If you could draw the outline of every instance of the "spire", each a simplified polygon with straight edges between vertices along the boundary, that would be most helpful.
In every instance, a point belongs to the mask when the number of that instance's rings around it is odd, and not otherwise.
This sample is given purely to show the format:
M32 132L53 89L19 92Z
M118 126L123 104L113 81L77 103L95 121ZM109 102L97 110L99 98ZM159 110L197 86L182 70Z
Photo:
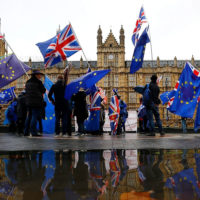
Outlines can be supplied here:
M194 67L195 61L194 60L194 56L192 54L191 62Z
M101 46L102 44L102 31L100 26L99 24L99 28L97 34L97 46Z
M120 38L119 36L120 41L120 45L123 46L124 46L124 41L125 39L123 26L121 24L120 34Z
M174 60L174 66L177 67L177 57L175 55Z
M60 27L60 24L56 32L57 35L61 30Z

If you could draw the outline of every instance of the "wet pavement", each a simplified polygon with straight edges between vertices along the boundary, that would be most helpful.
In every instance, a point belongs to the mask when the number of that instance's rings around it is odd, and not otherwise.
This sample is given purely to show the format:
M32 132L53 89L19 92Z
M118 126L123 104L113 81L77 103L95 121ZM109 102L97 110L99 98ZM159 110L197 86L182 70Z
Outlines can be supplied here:
M77 151L59 150L7 152L0 152L0 199L19 200L142 200L195 200L200 199L200 150L155 150L149 150L145 149L135 150L119 150L107 150Z
M94 136L90 135L80 136L74 136L63 138L65 137L54 138L53 135L44 135L41 137L31 137L33 138L16 136L16 135L8 133L0 133L0 151L4 151L37 150L60 150L64 149L77 150L92 150L99 149L103 150L108 149L196 149L200 148L200 134L166 134L163 138L158 134L154 137L141 135L134 133L128 133L124 135L120 136L111 136L105 132L104 136Z

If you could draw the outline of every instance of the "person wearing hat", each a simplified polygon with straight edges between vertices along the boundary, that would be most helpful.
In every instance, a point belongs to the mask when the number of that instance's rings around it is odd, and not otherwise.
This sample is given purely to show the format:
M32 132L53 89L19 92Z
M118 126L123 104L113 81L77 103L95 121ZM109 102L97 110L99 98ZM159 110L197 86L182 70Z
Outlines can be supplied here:
M151 102L149 105L144 105L146 106L146 110L147 120L149 120L149 123L150 133L146 135L151 136L155 136L154 124L153 115L154 115L156 122L158 126L160 135L163 136L164 134L163 130L162 129L162 123L160 117L159 111L159 107L158 107L161 102L159 98L159 96L160 90L158 85L157 84L157 75L153 74L155 75L152 75L150 84L149 85L150 94Z
M30 127L30 132L32 135L33 136L40 136L37 132L37 122L38 120L41 116L42 107L44 103L43 96L46 90L41 80L41 79L44 74L42 73L38 70L33 70L31 76L31 77L26 83L25 88L26 92L26 96L25 100L28 112L28 115L25 124L25 131L24 135L27 136L29 135L29 129Z

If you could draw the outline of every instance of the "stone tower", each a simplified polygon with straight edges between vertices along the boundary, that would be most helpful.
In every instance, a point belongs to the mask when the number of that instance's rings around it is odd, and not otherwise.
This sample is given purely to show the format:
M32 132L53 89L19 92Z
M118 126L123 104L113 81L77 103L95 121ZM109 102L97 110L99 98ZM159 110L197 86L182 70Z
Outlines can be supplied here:
M5 41L2 39L0 39L0 58L4 57L6 55L7 51L7 49ZM5 37L5 35L2 36Z
M102 31L100 27L99 28L97 34L97 65L98 69L111 69L111 71L101 82L100 80L99 86L104 88L106 90L106 94L109 99L112 95L112 92L113 88L117 88L119 92L119 93L122 97L124 92L125 94L124 87L125 85L124 80L126 80L125 76L125 70L124 72L125 66L125 52L124 39L125 41L124 30L122 26L120 30L119 43L118 43L111 30L106 39L105 42L102 42Z

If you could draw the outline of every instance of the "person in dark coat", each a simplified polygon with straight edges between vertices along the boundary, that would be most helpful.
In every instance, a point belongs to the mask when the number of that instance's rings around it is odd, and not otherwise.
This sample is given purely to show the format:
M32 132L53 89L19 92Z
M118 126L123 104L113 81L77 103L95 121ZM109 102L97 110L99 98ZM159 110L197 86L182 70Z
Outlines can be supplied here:
M19 95L17 101L17 120L18 134L21 135L21 134L24 135L24 129L27 113L26 100L25 91L22 91Z
M64 98L65 90L65 84L64 79L62 75L59 75L56 83L53 85L52 86L49 92L48 97L49 99L55 107L55 119L56 117L55 123L55 127L56 137L59 136L60 132L60 120L62 120L62 130L63 136L65 136L67 131L68 133L68 135L71 136L71 110L70 101L69 101ZM54 98L52 97L54 94Z
M88 112L86 100L86 92L85 94L84 90L80 89L80 91L76 94L72 96L72 101L74 101L74 117L75 115L77 119L78 129L78 135L80 135L85 134L84 125L85 118L86 120L88 116Z
M6 114L6 118L8 119L9 125L9 132L15 133L14 132L16 131L17 115L17 99L15 98L10 104L7 109Z
M33 136L40 136L37 132L37 122L41 115L42 108L43 104L43 94L44 94L46 90L41 80L40 80L44 74L42 73L38 70L33 70L32 74L31 75L32 77L27 81L25 86L26 94L26 104L28 111L28 116L25 123L25 136L29 135L29 121L30 123L30 131Z
M160 117L159 111L159 107L158 107L161 102L159 98L159 96L160 90L158 85L157 84L157 77L156 75L152 75L150 84L149 84L151 103L148 105L146 105L146 110L147 118L149 121L149 123L150 133L146 135L151 136L155 136L154 124L153 115L154 115L156 122L158 126L160 135L163 136L164 134L162 128L162 123Z

